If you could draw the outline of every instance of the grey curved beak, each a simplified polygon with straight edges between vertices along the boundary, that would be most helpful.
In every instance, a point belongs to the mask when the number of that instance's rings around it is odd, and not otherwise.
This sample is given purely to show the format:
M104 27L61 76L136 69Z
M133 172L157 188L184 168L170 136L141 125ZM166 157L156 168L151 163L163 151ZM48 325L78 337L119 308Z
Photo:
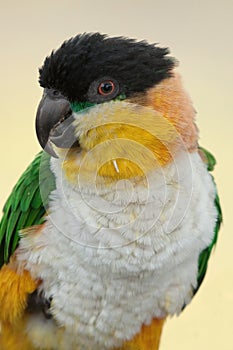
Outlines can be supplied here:
M75 138L74 132L74 128L72 124L73 120L72 112L69 101L65 97L60 94L58 96L51 93L55 90L45 89L44 93L38 107L36 115L36 131L39 142L43 149L47 152L54 157L58 157L57 156L52 147L51 141L58 147L65 148L69 148L73 146L77 140Z

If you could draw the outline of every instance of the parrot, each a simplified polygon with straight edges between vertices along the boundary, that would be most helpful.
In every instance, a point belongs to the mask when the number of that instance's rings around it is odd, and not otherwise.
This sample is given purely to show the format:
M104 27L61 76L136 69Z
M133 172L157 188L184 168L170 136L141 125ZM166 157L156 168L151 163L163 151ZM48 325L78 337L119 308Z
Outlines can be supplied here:
M147 41L120 36L112 37L98 32L90 33L85 32L72 37L46 57L39 71L39 81L43 94L37 110L35 124L37 137L42 149L20 178L4 206L0 229L0 350L158 350L164 324L169 317L180 314L191 301L203 282L211 253L216 244L222 220L222 214L216 185L212 174L216 161L213 155L199 144L199 131L196 125L196 111L177 71L178 61L170 55L170 49Z

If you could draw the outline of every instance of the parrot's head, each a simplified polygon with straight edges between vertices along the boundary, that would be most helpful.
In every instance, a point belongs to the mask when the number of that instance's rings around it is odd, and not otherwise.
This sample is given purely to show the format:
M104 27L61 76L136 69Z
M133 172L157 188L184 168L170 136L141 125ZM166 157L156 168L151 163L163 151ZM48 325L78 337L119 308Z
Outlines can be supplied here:
M194 121L195 113L189 98L183 89L179 77L174 71L176 61L168 55L168 48L161 48L156 45L121 37L110 38L105 35L96 33L78 35L63 43L61 47L46 58L40 72L39 82L44 89L44 94L38 108L36 119L37 136L42 147L52 155L63 159L63 169L67 177L74 181L81 170L87 176L94 173L106 179L120 179L140 176L160 166L165 166L171 162L179 151L184 148L191 151L197 148L197 131Z

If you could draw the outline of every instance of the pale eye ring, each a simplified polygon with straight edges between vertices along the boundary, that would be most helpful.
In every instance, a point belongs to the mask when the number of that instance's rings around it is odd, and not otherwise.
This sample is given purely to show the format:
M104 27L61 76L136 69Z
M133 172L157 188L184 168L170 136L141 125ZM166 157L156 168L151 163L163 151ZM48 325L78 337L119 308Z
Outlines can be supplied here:
M86 95L86 99L88 102L95 103L101 103L113 100L122 92L120 86L119 82L114 78L109 76L104 76L95 80L91 83L89 87Z
M108 80L101 82L99 86L98 87L98 93L103 96L107 96L113 93L115 89L115 85L113 81L109 80Z

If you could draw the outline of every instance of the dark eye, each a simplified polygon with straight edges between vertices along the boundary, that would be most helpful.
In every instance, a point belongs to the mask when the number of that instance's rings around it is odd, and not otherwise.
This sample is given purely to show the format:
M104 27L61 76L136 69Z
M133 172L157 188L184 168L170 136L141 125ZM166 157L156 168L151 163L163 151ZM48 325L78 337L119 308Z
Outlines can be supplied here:
M115 89L115 85L113 81L109 80L108 80L101 82L99 86L98 87L98 93L103 96L107 96L113 93Z
M97 79L92 82L91 83L89 87L86 95L86 99L90 102L95 103L100 103L112 100L116 98L121 92L119 83L115 78L108 76L104 76Z

